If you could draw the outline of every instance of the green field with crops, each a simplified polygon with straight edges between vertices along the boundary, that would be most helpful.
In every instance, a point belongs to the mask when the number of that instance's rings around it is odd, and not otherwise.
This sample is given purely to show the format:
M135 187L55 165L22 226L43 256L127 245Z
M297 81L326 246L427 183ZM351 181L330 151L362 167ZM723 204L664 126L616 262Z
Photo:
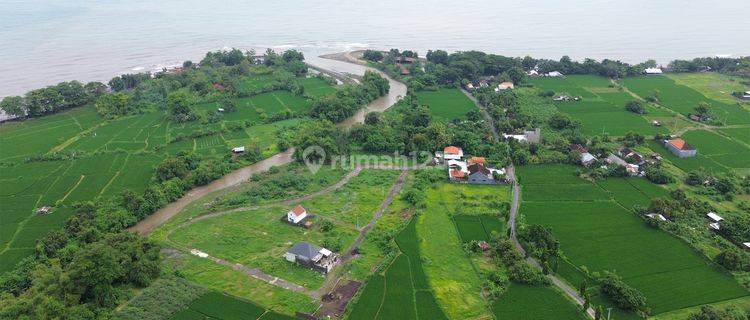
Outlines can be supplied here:
M578 102L577 100L554 102L559 111L568 114L581 122L583 134L594 135L606 133L610 135L621 136L630 131L648 135L667 132L665 128L651 126L649 121L651 116L664 116L665 114L654 109L649 109L650 113L646 115L639 115L625 110L625 103L636 99L627 93L619 89L605 77L586 75L572 75L558 78L548 77L536 77L529 80L531 84L543 91L554 91L556 95L566 94L572 97L582 97Z
M478 241L489 241L492 234L497 234L504 235L506 228L503 217L484 215L459 215L453 217L456 227L463 242Z
M187 308L180 311L169 319L174 320L250 320L254 319L259 320L296 319L293 317L281 314L268 310L248 301L216 292L208 292L192 302Z
M711 111L717 121L727 125L750 124L750 113L737 103L730 103L714 100L687 86L678 84L672 79L668 77L658 76L642 76L638 77L629 77L622 80L622 82L629 90L642 97L652 96L658 89L658 103L663 106L681 114L686 115L694 112L694 108L701 102L707 102L711 107Z
M527 224L539 224L550 227L559 241L562 252L573 265L593 272L614 271L623 278L625 282L639 290L646 296L648 305L655 314L697 305L721 301L748 295L748 291L740 286L725 270L714 266L706 259L682 241L661 230L650 227L633 213L628 206L647 204L651 198L664 195L666 191L643 182L635 182L640 178L610 179L594 183L575 177L573 166L558 165L525 166L518 170L523 188L521 211ZM569 197L564 201L542 195L530 195L528 187L543 184L545 188L532 188L533 192L553 195L564 194ZM584 190L604 196L595 198L588 195ZM570 189L581 190L577 199ZM567 270L568 278L577 271Z
M439 119L447 121L455 119L465 118L466 113L476 108L475 104L458 89L452 88L441 88L434 91L418 91L416 94L420 104L429 106L432 116Z
M491 308L496 319L540 320L552 319L569 320L577 319L578 320L587 319L576 305L569 301L560 293L551 287L539 286L530 286L512 283L503 295L492 304Z
M73 213L72 205L80 201L87 201L116 196L127 190L141 194L151 180L155 167L168 155L184 151L193 152L205 157L220 159L229 156L232 147L245 146L259 149L264 157L277 152L275 134L277 130L295 125L299 120L293 119L269 123L263 122L267 117L287 109L303 117L311 105L309 98L294 95L287 91L273 91L237 100L236 112L220 113L217 121L207 123L196 121L181 124L170 121L163 110L152 110L142 114L108 120L101 117L93 106L86 106L39 118L0 124L0 184L4 185L0 192L0 218L4 222L0 228L0 273L11 269L20 259L33 253L36 241L49 231L60 227ZM336 89L320 78L301 78L299 83L320 95L332 93ZM217 103L205 103L193 106L198 114L217 108ZM269 79L263 75L250 77L245 80L260 85ZM36 209L45 206L53 207L52 214L38 215Z
M416 220L412 219L408 226L396 236L396 242L400 250L400 254L395 259L385 270L383 274L376 274L370 277L360 293L357 302L351 305L348 319L354 320L393 319L447 319L430 288L421 262L416 227Z

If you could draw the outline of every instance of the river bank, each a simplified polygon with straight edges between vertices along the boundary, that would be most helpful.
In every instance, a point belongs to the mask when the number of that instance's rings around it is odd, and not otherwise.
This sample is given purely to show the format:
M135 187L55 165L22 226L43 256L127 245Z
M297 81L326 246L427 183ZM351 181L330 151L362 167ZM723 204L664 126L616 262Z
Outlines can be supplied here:
M171 203L132 226L127 230L141 234L147 234L180 212L191 203L211 193L229 188L248 180L254 174L264 172L275 166L281 166L292 162L295 149L292 148L255 163L231 172L216 180L206 185L194 188L185 193L181 198ZM406 93L406 85L391 78L378 70L358 64L321 57L314 57L306 62L315 69L341 75L352 75L359 76L364 75L365 71L373 71L378 73L389 81L390 87L388 94L373 101L359 110L352 116L342 121L340 125L347 128L357 123L362 123L366 114L370 112L383 112L400 100Z

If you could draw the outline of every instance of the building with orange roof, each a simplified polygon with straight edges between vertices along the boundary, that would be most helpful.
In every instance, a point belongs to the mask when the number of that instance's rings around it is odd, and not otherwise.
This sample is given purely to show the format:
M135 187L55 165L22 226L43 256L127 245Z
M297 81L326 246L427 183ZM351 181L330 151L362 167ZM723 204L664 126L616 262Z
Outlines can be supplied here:
M292 223L294 224L298 224L307 217L307 212L305 208L300 205L297 205L291 210L287 213L287 220Z
M697 155L697 150L686 142L683 138L675 138L674 139L664 140L664 144L667 149L677 156L681 158L689 157L693 157Z
M486 161L485 157L471 157L468 161L469 166L470 165L479 163L478 164L486 165Z
M443 152L443 156L444 160L460 160L464 157L463 151L461 148L454 146L449 146L444 148Z

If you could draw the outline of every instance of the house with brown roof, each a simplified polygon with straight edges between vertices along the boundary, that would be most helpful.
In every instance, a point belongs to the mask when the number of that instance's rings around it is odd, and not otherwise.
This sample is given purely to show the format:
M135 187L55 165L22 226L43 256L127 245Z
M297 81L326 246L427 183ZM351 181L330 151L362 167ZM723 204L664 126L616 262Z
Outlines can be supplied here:
M697 150L686 142L686 141L681 138L675 138L668 140L664 140L664 144L667 149L677 156L681 158L688 157L693 157L697 155Z
M459 169L449 169L449 179L452 181L464 181L465 179L465 173Z
M300 205L297 205L291 210L287 213L287 221L293 224L298 224L304 220L307 216L307 212L305 208Z
M471 165L477 163L482 165L486 165L486 161L485 157L479 157L473 156L475 157L471 157L468 161L468 164Z
M461 148L454 146L448 146L444 148L443 153L443 159L446 160L460 160L464 157L463 151Z
M494 91L497 92L503 91L511 89L514 89L514 83L509 81L507 81L500 83L495 89Z

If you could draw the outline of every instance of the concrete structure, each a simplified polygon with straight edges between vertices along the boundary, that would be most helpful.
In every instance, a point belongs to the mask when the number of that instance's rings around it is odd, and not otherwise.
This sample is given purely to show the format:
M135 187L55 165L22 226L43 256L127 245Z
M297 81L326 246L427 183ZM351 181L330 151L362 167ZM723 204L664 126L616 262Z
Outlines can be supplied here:
M646 215L647 217L661 221L667 221L668 219L662 215L660 214L652 213L650 213Z
M580 157L581 164L585 166L589 166L594 163L598 159L595 156L587 152L581 154L581 159Z
M511 89L514 89L514 83L512 82L506 81L501 83L493 90L496 92L503 91Z
M546 76L553 77L560 77L564 76L561 72L555 71L554 71L547 73Z
M468 168L469 173L468 178L468 182L474 184L494 184L495 182L492 176L492 172L482 164L476 163L475 164L469 165Z
M307 217L307 211L301 205L297 205L291 210L287 213L287 220L292 223L294 224L298 224L302 221Z
M234 147L232 150L233 153L243 153L245 152L245 148L244 146L240 146L238 147Z
M676 138L669 140L664 140L664 144L667 149L677 156L681 158L688 157L693 157L697 155L697 150L690 145L681 138Z
M460 160L464 157L463 151L461 148L454 146L449 146L443 149L443 158L445 161L452 160Z
M541 135L540 128L537 128L532 131L530 130L524 131L524 134L503 134L503 137L507 140L513 139L523 143L539 143Z
M706 216L708 219L715 223L720 223L725 220L720 216L718 215L714 212L709 212Z
M329 273L339 261L339 255L332 253L330 250L302 241L292 246L284 255L284 257L287 261L299 264L324 273Z

